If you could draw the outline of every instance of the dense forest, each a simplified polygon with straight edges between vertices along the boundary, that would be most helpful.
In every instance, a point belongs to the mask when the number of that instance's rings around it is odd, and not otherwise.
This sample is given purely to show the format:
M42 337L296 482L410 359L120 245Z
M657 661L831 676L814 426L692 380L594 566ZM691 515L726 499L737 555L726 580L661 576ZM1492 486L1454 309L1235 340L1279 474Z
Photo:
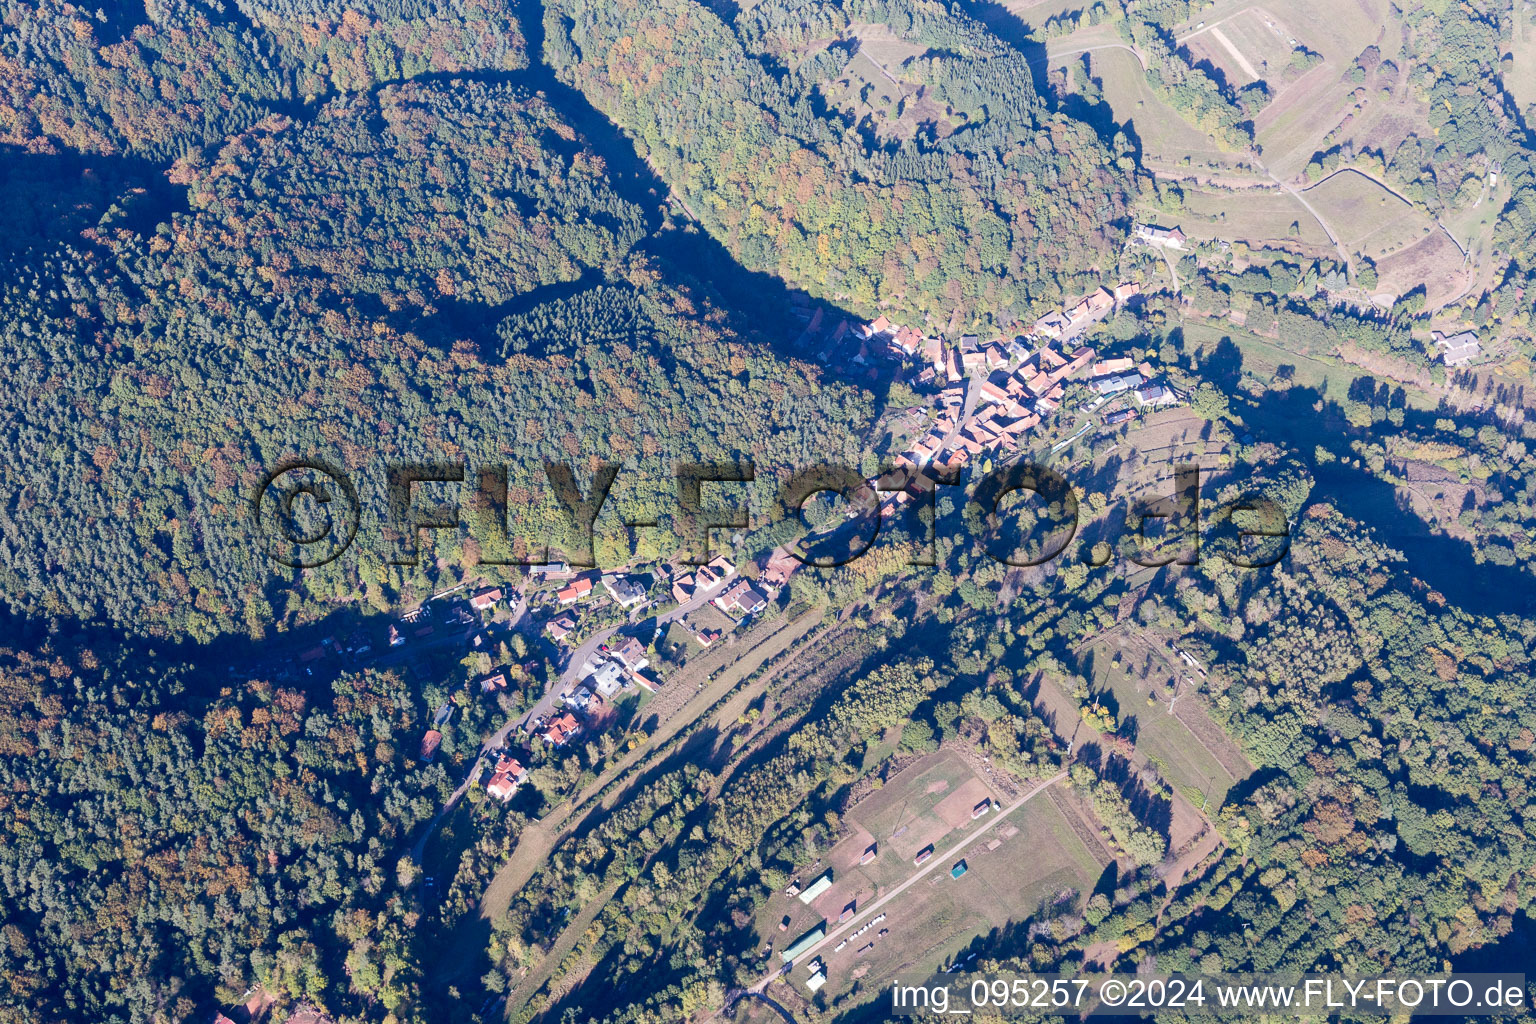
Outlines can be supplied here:
M0 653L0 749L4 750L6 844L0 853L2 1017L9 1021L90 1019L136 1021L198 1019L211 1002L232 1003L254 982L340 1008L336 978L348 977L359 1007L375 1001L389 1009L410 1001L417 987L411 861L398 848L412 827L432 816L449 786L445 773L416 757L426 709L397 676L369 674L343 677L327 695L254 682L225 685L186 665L128 649L98 652L82 647Z
M19 405L4 437L20 475L4 521L7 589L20 607L110 618L133 628L209 637L232 630L259 633L312 600L367 599L384 608L393 592L430 585L426 576L359 574L357 557L378 558L385 460L449 458L510 469L508 525L451 543L444 556L460 566L476 561L459 547L511 533L536 546L549 539L551 497L541 478L546 459L586 469L593 459L630 460L637 468L614 493L614 510L669 511L673 463L748 456L781 467L844 452L869 399L749 341L707 300L671 287L633 246L645 228L639 211L604 186L600 162L545 105L499 88L412 86L334 102L312 126L268 120L209 156L207 168L179 164L170 177L185 183L187 211L158 221L137 193L111 204L74 239L18 254L0 300L11 335L3 356ZM279 597L243 506L262 471L294 456L320 457L359 473L369 547ZM578 291L511 309L511 299L562 282ZM67 441L53 464L25 455ZM82 512L57 523L37 518L58 507ZM98 192L87 170L80 191Z
M863 312L881 305L946 324L952 315L1004 324L1032 313L1039 299L1072 290L1095 264L1106 264L1128 225L1129 163L1117 161L1087 126L1052 113L1037 99L1025 60L961 16L927 3L862 4L834 13L772 3L752 8L742 38L708 7L693 0L611 4L569 0L546 8L545 56L557 72L636 138L644 154L738 260ZM879 20L944 53L911 72L932 81L951 103L978 111L978 120L943 140L911 139L894 148L871 148L842 118L818 113L817 74L753 60L756 46L775 52L798 41L800 20L835 30L857 17ZM778 34L784 24L796 27L788 38Z

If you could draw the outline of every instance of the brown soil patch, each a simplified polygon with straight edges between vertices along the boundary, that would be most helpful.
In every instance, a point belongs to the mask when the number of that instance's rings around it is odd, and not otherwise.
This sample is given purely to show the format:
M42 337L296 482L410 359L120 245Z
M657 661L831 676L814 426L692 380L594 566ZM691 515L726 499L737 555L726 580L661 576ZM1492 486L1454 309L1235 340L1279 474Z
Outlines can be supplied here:
M1100 866L1106 865L1115 858L1100 835L1096 820L1071 790L1065 785L1051 786L1046 795L1061 813L1063 817Z
M991 794L987 786L980 780L972 777L939 803L935 808L935 813L952 829L961 827L971 821L973 808L984 799L991 799Z

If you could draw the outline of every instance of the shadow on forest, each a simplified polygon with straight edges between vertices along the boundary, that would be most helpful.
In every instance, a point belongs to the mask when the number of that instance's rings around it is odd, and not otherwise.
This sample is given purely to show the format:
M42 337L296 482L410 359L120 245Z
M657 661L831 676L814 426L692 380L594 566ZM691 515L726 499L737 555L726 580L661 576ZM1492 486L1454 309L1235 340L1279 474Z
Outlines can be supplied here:
M1478 562L1472 543L1434 532L1391 483L1340 458L1319 465L1310 455L1317 448L1348 455L1347 441L1372 437L1372 429L1354 426L1347 418L1343 401L1368 402L1401 410L1405 429L1430 430L1444 409L1429 411L1407 409L1403 390L1369 378L1355 378L1345 395L1329 395L1327 388L1295 387L1266 390L1256 397L1245 396L1242 386L1244 357L1230 338L1223 338L1213 349L1200 353L1195 363L1200 374L1234 397L1230 407L1259 440L1269 435L1298 452L1315 480L1308 503L1326 502L1370 527L1376 539L1404 553L1403 570L1469 613L1490 615L1536 610L1536 592L1530 574L1518 567ZM1263 479L1256 479L1255 486L1262 493Z
M699 291L727 314L737 331L755 336L779 357L805 357L791 348L804 326L791 314L796 302L827 305L834 321L851 313L791 287L773 274L748 269L701 226L688 222L676 226L658 210L671 196L670 186L640 157L630 136L594 107L583 93L561 81L542 59L544 31L542 5L535 0L518 0L513 6L527 41L531 65L522 71L424 74L411 79L418 82L474 81L523 87L544 97L608 164L608 182L617 193L644 210L648 235L635 248L656 258L673 282ZM530 310L543 301L568 297L600 282L601 273L592 270L577 281L543 287L494 308L465 304L448 307L411 325L424 339L443 346L467 335L488 359L500 359L500 345L494 335L495 323L503 317ZM888 382L882 377L879 382L860 382L873 392L879 408L887 403Z
M1143 146L1132 120L1116 121L1113 110L1102 97L1092 101L1077 93L1059 94L1050 81L1050 58L1046 47L1033 35L1031 26L1001 3L994 0L960 0L959 7L966 14L982 24L997 37L1022 55L1028 63L1035 92L1048 106L1090 126L1104 143L1110 144L1118 132L1131 147L1131 154L1138 167L1142 164ZM1084 9L1062 12L1064 16L1083 15Z
M0 234L0 259L23 256L37 247L56 248L62 239L79 247L83 230L94 228L107 216L112 227L147 233L175 213L187 209L186 190L169 184L161 168L147 160L132 157L85 154L69 151L51 154L31 152L13 145L0 145L0 214L6 230Z
M1328 502L1347 515L1368 525L1378 540L1404 553L1403 570L1443 595L1450 602L1475 615L1530 611L1536 604L1536 590L1528 573L1518 567L1479 563L1472 543L1434 531L1419 517L1394 485L1367 471L1336 461L1308 466L1315 480L1309 502ZM1312 388L1296 388L1270 393L1235 410L1260 435L1278 436L1304 454L1314 446L1338 451L1341 437L1369 437L1369 432L1349 425L1341 405Z

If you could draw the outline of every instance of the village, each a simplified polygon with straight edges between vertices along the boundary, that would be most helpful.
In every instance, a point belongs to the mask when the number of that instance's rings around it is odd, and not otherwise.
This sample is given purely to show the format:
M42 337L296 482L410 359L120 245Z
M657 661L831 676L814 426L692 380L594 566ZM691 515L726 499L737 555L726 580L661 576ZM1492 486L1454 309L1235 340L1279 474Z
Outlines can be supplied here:
M327 635L277 674L311 673L325 661L348 666L401 664L425 681L444 675L445 663L457 658L477 669L463 673L459 690L443 699L419 745L422 762L435 760L451 722L458 718L459 758L465 741L480 748L445 813L463 793L478 787L488 799L509 804L530 782L533 769L633 718L636 709L665 685L661 664L677 658L684 646L703 651L774 604L802 561L779 547L743 571L723 554L697 567L664 562L609 571L579 570L562 562L531 566L516 586L468 583L430 599L390 623L381 638L360 627L343 641ZM933 403L901 414L912 427L890 463L901 486L890 490L887 474L868 483L881 486L882 513L890 514L971 465L995 466L1025 451L1030 436L1065 407L1098 415L1109 428L1181 399L1148 361L1100 357L1081 341L1094 325L1140 301L1140 285L1124 281L1042 315L1024 334L984 342L973 333L950 340L893 323L883 315L863 324L845 319L828 328L821 308L810 314L797 345L816 349L816 359L870 375L893 374ZM1178 246L1178 239L1159 238L1142 244ZM1084 389L1068 390L1081 377Z
M1150 362L1124 357L1099 359L1096 350L1080 342L1093 326L1140 301L1141 287L1133 281L1103 286L1067 306L1041 315L1024 334L983 342L976 334L963 334L953 341L894 323L883 315L865 324L844 319L829 328L821 309L808 313L806 329L796 344L825 365L859 368L872 380L879 376L879 366L894 364L910 388L935 395L930 408L907 410L918 427L891 461L901 487L883 489L882 512L888 512L916 499L972 464L997 465L1025 450L1029 435L1069 404L1068 383L1087 371L1081 411L1101 413L1104 426L1115 427L1136 419L1143 410L1174 404L1182 399ZM1182 237L1177 231L1155 228L1140 244L1178 247Z
M606 570L582 569L558 561L528 567L509 582L471 579L396 617L321 638L279 669L278 676L313 675L326 669L398 666L417 678L435 711L419 741L418 760L456 765L461 780L415 848L423 851L437 827L467 797L477 818L506 807L533 818L549 813L578 781L646 721L643 713L687 659L785 606L790 579L807 564L782 545L756 558L719 554L699 566L661 560ZM1106 285L1038 318L1023 334L986 340L971 332L950 339L894 323L884 315L867 322L841 320L827 329L822 311L811 313L799 344L814 346L817 359L851 376L899 380L929 404L889 410L899 428L886 460L900 483L893 491L889 471L867 482L881 491L881 513L889 515L969 468L989 470L1061 435L1070 443L1097 422L1111 429L1180 398L1149 361L1101 355L1084 341L1096 325L1141 301L1138 283ZM812 993L829 981L831 961L876 956L890 930L885 912L842 930L860 913L862 901L829 866L802 889L794 882L786 895L805 912L830 900L836 905L777 954L786 974L813 951L803 984ZM851 866L861 872L898 872L872 841ZM921 849L896 855L922 873L936 857L935 832ZM994 800L972 798L963 817L974 822L1002 806ZM970 870L967 859L952 857L941 864L948 879L958 880Z
M328 635L282 670L290 675L322 668L401 665L427 685L446 676L461 682L432 699L440 704L419 744L418 758L426 764L436 760L450 730L456 731L460 758L469 760L464 781L445 806L445 815L464 794L477 790L492 801L506 805L534 782L533 771L539 764L551 764L636 717L640 707L665 687L662 665L681 665L683 641L701 652L735 629L748 627L775 602L801 563L778 549L743 572L723 554L699 566L659 563L611 571L579 570L562 562L531 566L517 586L470 583L439 594L389 623L377 641L363 628L341 642ZM531 806L537 807L556 795L542 792ZM451 662L462 656L457 674Z

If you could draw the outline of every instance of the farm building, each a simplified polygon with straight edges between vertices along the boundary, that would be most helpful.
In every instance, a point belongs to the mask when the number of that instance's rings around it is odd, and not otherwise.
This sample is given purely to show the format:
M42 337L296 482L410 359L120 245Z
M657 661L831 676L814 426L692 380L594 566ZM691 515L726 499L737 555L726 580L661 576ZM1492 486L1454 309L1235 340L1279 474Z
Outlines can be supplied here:
M951 877L957 879L964 875L968 869L967 862L963 859L954 865L951 871Z
M781 956L784 962L788 963L820 942L825 936L825 927L824 923L806 932L782 952Z
M1134 229L1135 239L1145 245L1174 249L1182 249L1186 237L1179 228L1165 228L1144 224L1137 224Z
M502 590L498 588L492 588L479 591L470 598L471 607L482 612L494 607L496 603L502 600L503 594Z
M1432 335L1434 343L1441 348L1443 361L1446 366L1460 366L1469 362L1480 354L1479 338L1475 331L1466 331L1450 336L1436 330Z
M833 885L833 873L830 869L811 882L803 889L798 898L804 903L809 904L818 896L825 892Z

